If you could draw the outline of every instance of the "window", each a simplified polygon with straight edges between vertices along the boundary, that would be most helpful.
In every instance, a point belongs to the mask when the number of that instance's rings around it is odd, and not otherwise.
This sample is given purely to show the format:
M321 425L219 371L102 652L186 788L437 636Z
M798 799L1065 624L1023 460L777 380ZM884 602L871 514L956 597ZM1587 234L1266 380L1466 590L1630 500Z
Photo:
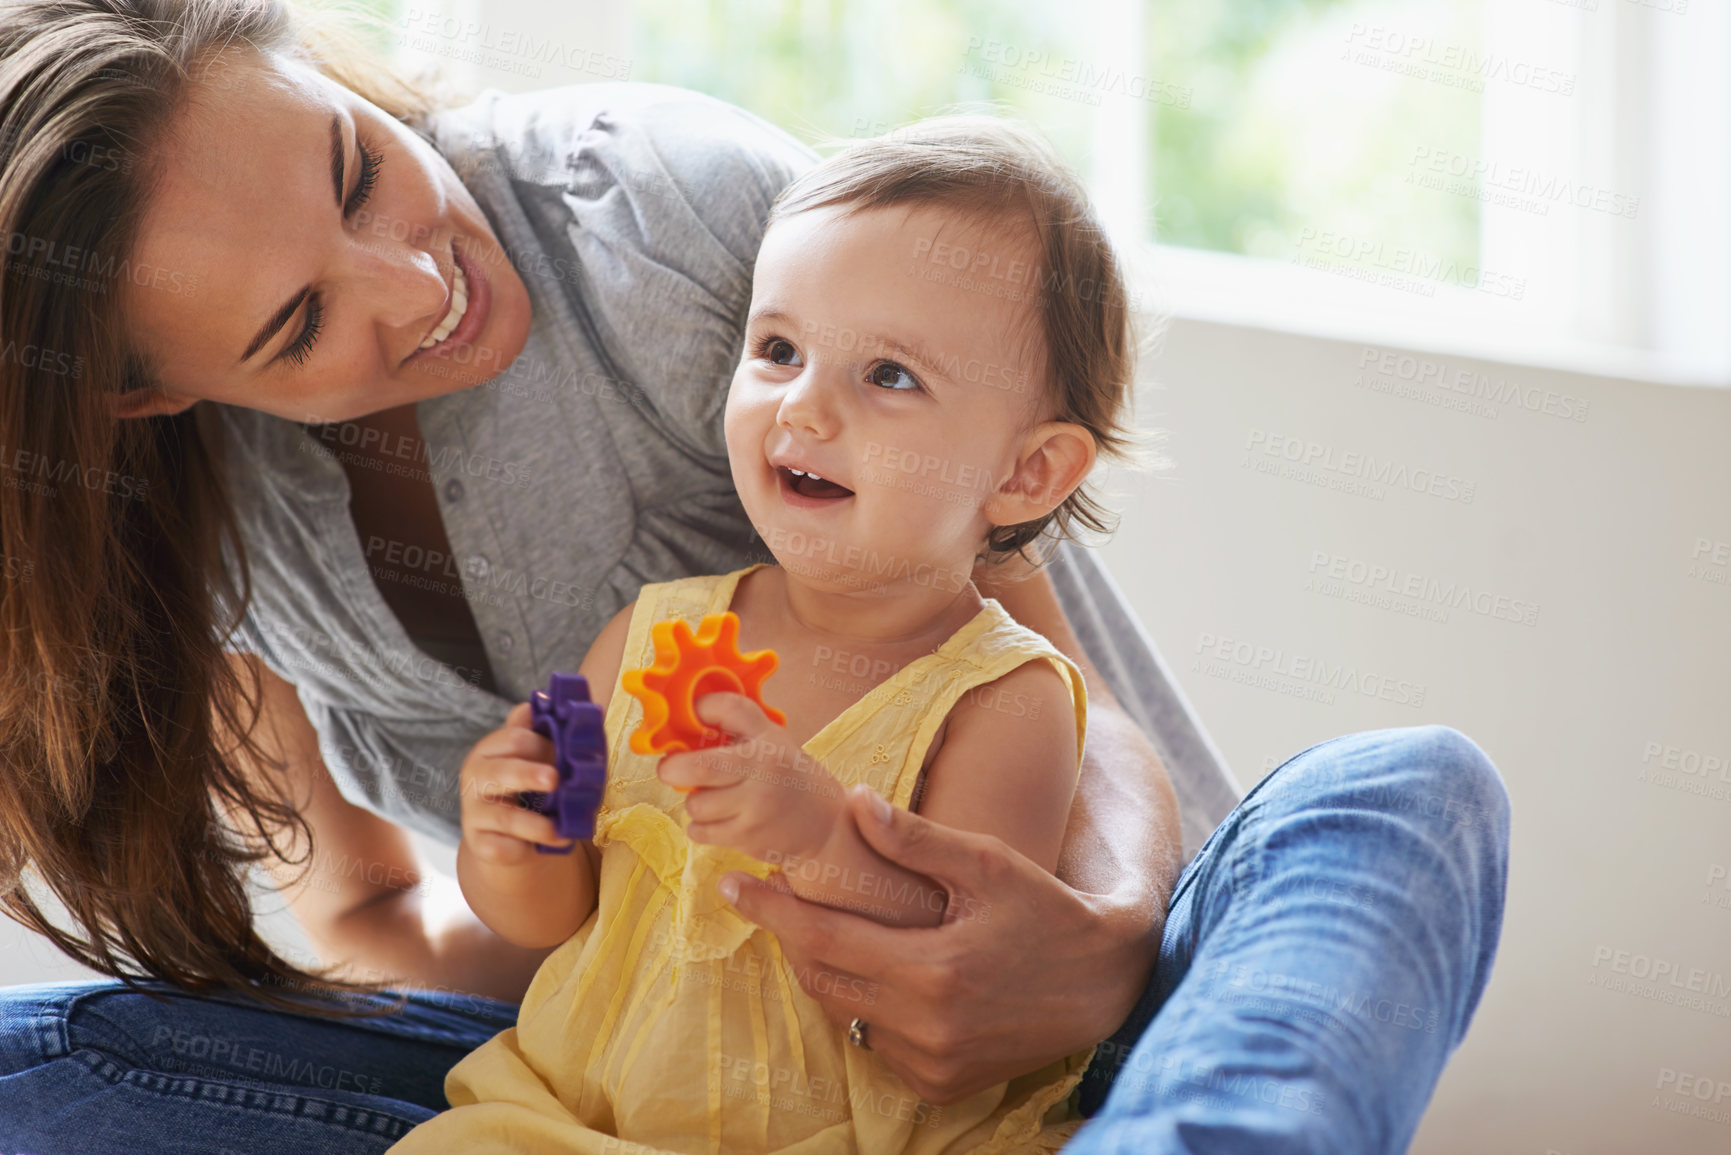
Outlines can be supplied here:
M1086 180L1148 295L1166 312L1667 381L1731 385L1731 5L1714 0L1011 0L630 0L623 4L526 0L444 4L446 33L430 52L477 83L517 90L624 76L694 87L752 109L811 142L876 134L916 117L986 102L1038 123ZM569 63L585 54L545 49L549 43L614 61L605 74Z

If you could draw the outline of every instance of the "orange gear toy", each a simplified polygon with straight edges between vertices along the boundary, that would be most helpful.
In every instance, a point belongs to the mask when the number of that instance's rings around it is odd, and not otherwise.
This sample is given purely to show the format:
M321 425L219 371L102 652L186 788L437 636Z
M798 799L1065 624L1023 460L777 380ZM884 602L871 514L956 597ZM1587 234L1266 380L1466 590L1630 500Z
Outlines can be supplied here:
M742 655L737 648L739 619L732 611L704 616L694 636L687 622L677 619L658 622L651 627L656 662L649 668L624 671L620 685L643 703L643 720L629 738L630 749L639 754L663 754L707 748L726 743L727 735L697 719L694 708L696 698L711 692L739 692L758 704L773 723L784 726L787 716L762 701L761 685L778 666L778 657L772 649Z

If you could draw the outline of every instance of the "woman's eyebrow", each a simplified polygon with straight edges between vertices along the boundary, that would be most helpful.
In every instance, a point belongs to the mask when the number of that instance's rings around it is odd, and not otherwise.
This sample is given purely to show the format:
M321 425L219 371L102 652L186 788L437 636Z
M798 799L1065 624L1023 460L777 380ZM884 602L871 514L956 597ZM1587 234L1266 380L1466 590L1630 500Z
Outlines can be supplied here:
M267 343L297 311L301 304L310 293L310 285L301 288L268 319L258 332L237 364L246 362Z
M340 114L333 114L330 123L331 147L331 169L334 195L337 206L341 209L343 202L345 147Z
M252 358L263 346L267 344L298 309L310 292L310 285L302 287L267 320L254 337L236 364L242 364ZM339 212L342 208L345 171L345 146L340 114L333 114L330 123L331 147L331 171L334 195Z

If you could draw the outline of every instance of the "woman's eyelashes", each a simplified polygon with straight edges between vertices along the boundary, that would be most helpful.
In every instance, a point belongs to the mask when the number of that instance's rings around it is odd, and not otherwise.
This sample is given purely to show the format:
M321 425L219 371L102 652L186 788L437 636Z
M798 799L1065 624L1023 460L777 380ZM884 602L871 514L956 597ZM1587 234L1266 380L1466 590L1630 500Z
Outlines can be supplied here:
M371 150L357 137L357 151L359 155L359 175L356 189L350 196L344 207L344 217L351 217L363 207L369 198L377 182L379 170L382 165L382 153Z
M370 149L357 137L357 149L359 156L357 187L345 203L343 212L345 219L350 219L363 208L374 191L382 163L382 153ZM323 306L319 293L308 295L306 321L300 334L280 355L282 359L291 361L298 366L305 364L322 328L324 316Z
M293 361L297 366L305 363L323 325L323 307L317 294L311 294L307 299L307 319L302 331L295 341L283 350L281 357Z
M867 382L887 391L916 391L924 388L915 375L903 366L891 361L879 361L872 364L866 374ZM787 339L776 336L758 338L754 346L754 356L777 366L792 367L804 367L804 362L797 350Z

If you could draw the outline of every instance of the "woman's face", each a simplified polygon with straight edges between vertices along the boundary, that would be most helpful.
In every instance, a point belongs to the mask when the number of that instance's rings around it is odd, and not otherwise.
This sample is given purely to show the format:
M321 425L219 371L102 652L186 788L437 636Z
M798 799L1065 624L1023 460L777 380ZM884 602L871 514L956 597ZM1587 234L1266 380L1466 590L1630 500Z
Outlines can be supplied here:
M132 263L181 275L125 282L124 314L129 335L154 369L161 388L114 399L122 417L177 412L203 399L241 405L305 423L345 420L469 387L499 375L523 349L531 320L528 292L475 201L443 158L413 131L362 98L297 61L241 49L228 52L190 86L190 97L159 146L160 180L151 190Z

